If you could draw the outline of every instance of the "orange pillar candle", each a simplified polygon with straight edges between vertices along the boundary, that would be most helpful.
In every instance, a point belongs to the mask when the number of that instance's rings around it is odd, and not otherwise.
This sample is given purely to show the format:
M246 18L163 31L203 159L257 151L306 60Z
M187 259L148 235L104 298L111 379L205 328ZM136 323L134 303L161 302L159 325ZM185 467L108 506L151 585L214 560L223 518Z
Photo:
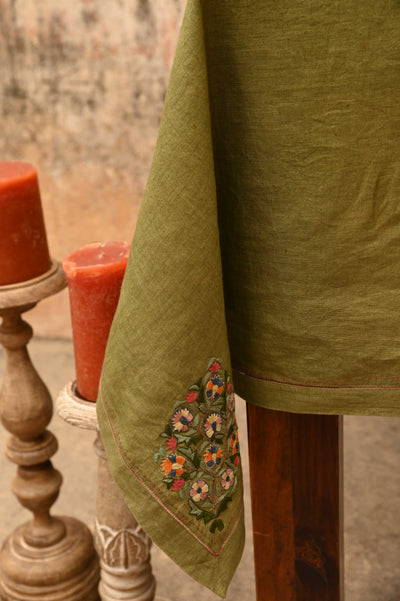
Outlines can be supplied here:
M79 249L67 257L63 262L63 267L66 275L69 291L75 360L77 392L86 400L96 401L97 397L100 376L109 332L119 298L121 286L128 258L130 246L124 242L110 242L106 243L92 243Z
M41 203L37 174L35 167L28 163L8 161L0 163L0 285L6 285L24 281L37 277L47 271L51 265Z

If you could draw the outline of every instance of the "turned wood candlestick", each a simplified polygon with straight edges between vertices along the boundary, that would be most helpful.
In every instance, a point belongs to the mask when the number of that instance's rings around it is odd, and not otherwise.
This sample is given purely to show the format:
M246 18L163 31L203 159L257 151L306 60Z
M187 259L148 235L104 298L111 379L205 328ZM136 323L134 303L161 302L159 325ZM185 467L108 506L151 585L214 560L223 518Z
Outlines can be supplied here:
M99 578L98 558L95 552L91 533L86 526L77 520L69 517L55 517L50 514L50 509L58 496L63 477L52 465L50 459L59 447L54 435L46 429L51 419L53 410L51 397L45 385L32 365L27 349L27 345L32 336L32 328L21 318L21 314L32 308L41 300L65 288L65 279L60 264L53 262L50 270L35 279L16 284L0 287L0 314L2 321L0 328L0 342L6 350L7 362L5 375L0 395L0 414L2 423L12 435L8 442L6 450L7 457L19 467L11 489L21 504L33 513L33 519L18 528L8 536L2 547L0 555L0 598L4 601L95 601L99 599L97 587Z
M153 601L155 593L155 581L151 567L150 558L151 540L134 519L111 475L98 427L95 403L83 399L76 394L75 383L71 381L61 392L56 401L57 414L68 423L83 428L97 431L97 438L95 442L95 449L98 456L98 483L97 506L95 525L95 537L96 547L100 558L101 574L99 590L102 601Z

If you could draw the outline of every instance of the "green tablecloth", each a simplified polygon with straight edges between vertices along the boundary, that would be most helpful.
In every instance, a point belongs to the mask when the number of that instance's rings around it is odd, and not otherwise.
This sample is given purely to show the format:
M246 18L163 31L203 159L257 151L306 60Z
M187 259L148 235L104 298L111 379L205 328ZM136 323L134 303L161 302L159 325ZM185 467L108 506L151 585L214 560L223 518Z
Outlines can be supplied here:
M132 512L154 541L193 577L223 596L241 555L244 537L241 469L233 390L252 403L279 410L310 413L400 415L400 6L397 0L281 0L189 0L170 82L158 143L104 364L97 414L110 466Z

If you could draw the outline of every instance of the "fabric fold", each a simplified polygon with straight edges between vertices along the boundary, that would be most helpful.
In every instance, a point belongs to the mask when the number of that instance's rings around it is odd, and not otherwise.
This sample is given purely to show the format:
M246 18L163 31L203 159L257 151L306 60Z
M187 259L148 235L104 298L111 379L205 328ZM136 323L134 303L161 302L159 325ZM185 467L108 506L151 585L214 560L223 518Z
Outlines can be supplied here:
M172 71L155 155L133 242L120 300L111 331L104 363L97 406L100 430L112 473L132 513L154 542L191 576L223 597L242 554L244 540L242 478L229 349L226 329L207 72L201 3L195 0L188 4Z

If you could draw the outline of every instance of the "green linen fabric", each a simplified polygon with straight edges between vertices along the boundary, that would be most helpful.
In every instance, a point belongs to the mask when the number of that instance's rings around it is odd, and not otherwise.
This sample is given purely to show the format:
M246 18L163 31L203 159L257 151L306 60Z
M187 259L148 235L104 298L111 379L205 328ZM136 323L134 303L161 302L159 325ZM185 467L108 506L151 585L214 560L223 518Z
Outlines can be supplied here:
M242 553L244 539L242 481L233 389L249 402L273 409L307 413L400 415L400 102L400 6L397 0L281 0L189 0L170 81L156 150L104 363L98 405L99 424L112 472L134 516L158 546L196 579L223 597Z

